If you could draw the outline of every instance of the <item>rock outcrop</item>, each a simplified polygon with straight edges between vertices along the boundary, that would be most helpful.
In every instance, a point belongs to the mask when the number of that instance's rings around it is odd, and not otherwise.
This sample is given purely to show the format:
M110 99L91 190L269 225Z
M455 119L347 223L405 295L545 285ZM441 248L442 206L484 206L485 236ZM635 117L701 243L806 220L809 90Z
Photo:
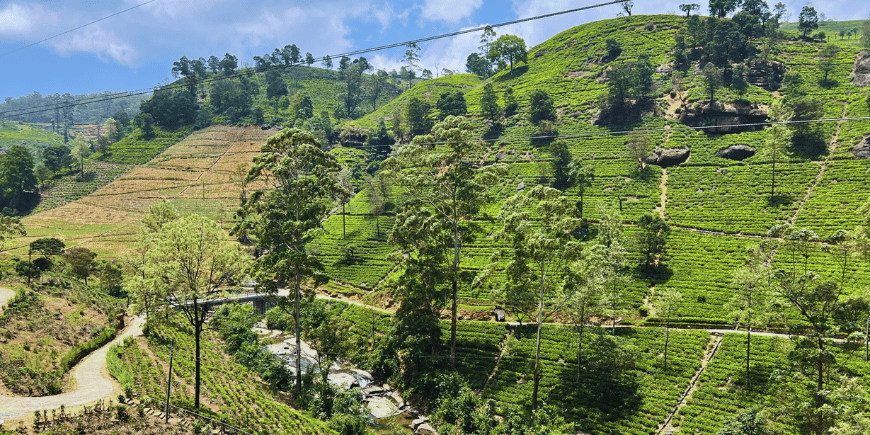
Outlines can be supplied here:
M863 141L852 148L852 152L855 156L856 159L870 159L870 136L865 137Z
M757 104L744 104L740 105L724 104L697 104L678 111L677 115L679 122L692 127L708 127L703 130L709 133L736 133L761 130L765 127L760 124L768 121L768 113L766 108Z
M644 161L648 164L657 165L664 168L678 165L688 160L691 151L687 148L683 148L665 149L657 147L654 153L648 156Z
M859 53L856 59L854 70L854 76L852 83L860 87L866 87L870 86L870 51L865 50Z
M756 153L756 149L747 145L741 144L737 144L718 150L715 154L716 157L724 158L728 159L741 161L747 158L754 156Z

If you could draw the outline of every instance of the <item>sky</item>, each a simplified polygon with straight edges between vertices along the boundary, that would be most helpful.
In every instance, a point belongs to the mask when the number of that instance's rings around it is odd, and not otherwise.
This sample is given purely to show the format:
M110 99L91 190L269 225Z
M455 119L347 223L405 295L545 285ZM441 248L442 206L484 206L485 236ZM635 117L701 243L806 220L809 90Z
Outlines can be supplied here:
M609 0L321 0L268 1L252 0L153 0L143 5L147 0L0 0L0 99L25 95L37 90L44 95L68 92L73 94L106 91L127 91L145 89L170 81L172 63L184 55L192 59L229 53L238 57L240 64L253 64L253 56L272 52L275 48L293 44L316 58L498 23L601 3ZM529 48L564 30L583 23L615 17L623 11L620 5L609 5L597 8L496 29L498 35L514 34L524 38ZM478 49L480 32L421 44L420 66L435 72L444 68L464 72L465 57ZM828 18L843 20L867 19L870 14L870 1L816 0L813 7ZM695 1L706 11L707 0L634 0L633 14L679 13L678 4ZM405 48L399 47L365 55L371 64L378 69L399 69ZM783 0L794 22L806 1ZM131 8L130 10L30 47L21 48Z

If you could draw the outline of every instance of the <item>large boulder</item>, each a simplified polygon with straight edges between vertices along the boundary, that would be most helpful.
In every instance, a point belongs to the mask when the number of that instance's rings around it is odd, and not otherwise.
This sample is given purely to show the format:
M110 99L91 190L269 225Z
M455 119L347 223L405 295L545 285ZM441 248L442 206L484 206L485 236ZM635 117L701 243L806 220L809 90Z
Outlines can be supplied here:
M756 154L756 149L747 145L741 144L737 144L718 150L715 154L716 157L724 158L734 160L740 160L740 161L753 156Z
M768 113L766 107L756 104L751 104L743 102L735 104L723 104L718 102L714 104L699 103L686 107L678 113L677 119L685 125L693 127L703 128L705 132L725 134L730 133L739 133L749 131L761 131L764 127L763 123L768 121Z
M852 83L860 87L866 87L870 86L870 51L865 50L859 53L857 56L854 69L855 71Z
M681 148L665 149L656 147L655 152L647 157L645 160L647 164L657 165L664 168L678 165L688 160L691 151L687 148Z
M856 159L870 159L870 136L868 136L860 143L851 149L854 155Z

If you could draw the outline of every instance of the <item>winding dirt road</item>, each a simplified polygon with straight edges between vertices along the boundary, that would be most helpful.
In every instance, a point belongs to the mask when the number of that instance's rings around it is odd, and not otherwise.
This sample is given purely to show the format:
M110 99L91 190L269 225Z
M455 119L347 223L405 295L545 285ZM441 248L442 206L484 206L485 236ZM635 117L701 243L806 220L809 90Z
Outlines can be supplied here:
M89 404L112 397L121 388L109 374L106 365L106 357L109 347L113 344L118 343L127 337L141 335L145 318L136 317L132 319L129 325L110 343L97 350L87 357L72 369L71 374L76 389L59 395L39 397L0 396L0 420L17 419L31 414L37 410L46 410L59 408L62 404L68 408Z

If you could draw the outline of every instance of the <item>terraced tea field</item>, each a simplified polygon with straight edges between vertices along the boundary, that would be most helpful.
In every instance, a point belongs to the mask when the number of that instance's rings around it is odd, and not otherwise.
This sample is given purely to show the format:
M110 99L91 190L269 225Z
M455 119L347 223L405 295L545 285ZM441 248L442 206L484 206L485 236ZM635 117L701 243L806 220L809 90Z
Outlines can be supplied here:
M261 145L274 131L251 127L214 126L193 133L169 148L147 163L134 169L82 199L22 219L29 236L16 239L6 245L12 255L26 255L26 245L39 237L55 237L64 241L68 247L81 246L92 250L103 258L119 258L129 251L139 230L138 223L154 204L168 200L182 213L199 213L217 220L227 228L232 226L233 215L239 204L241 189L234 175L240 166L246 171L255 156L259 154Z

